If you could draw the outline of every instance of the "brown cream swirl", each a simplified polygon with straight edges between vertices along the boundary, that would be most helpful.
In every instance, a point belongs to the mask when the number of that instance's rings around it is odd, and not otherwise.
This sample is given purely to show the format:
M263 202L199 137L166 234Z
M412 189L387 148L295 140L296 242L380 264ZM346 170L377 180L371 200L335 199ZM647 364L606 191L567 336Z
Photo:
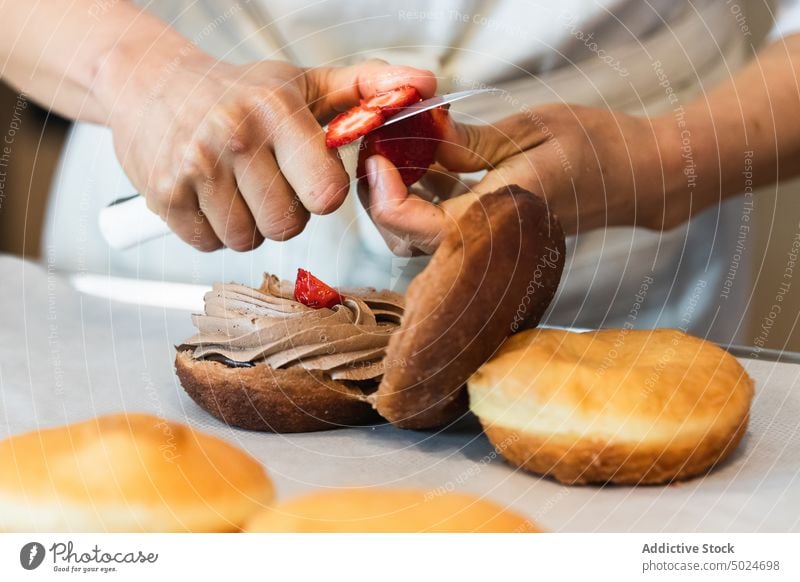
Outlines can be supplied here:
M314 309L293 300L293 284L266 273L261 287L257 289L238 284L216 284L205 296L204 314L193 314L193 322L199 332L183 344L194 347L193 357L197 359L219 357L238 363L251 364L263 363L275 368L299 367L324 371L336 380L362 380L375 379L383 375L385 350L392 332L398 327L403 311L403 297L395 292L370 289L342 289L343 303L332 308Z

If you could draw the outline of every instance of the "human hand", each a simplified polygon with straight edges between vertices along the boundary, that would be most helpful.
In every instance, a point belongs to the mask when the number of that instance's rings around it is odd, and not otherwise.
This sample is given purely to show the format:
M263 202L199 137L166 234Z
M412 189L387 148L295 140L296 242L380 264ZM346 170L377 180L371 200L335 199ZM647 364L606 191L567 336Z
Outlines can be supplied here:
M336 151L326 148L321 124L372 94L408 84L415 86L425 98L434 94L436 82L431 72L391 65L375 60L348 67L301 69L285 62L264 61L237 67L194 52L179 58L135 67L135 73L121 61L109 60L98 75L100 93L108 99L116 154L130 180L145 196L149 208L160 215L183 240L206 252L225 246L242 252L256 247L266 238L283 241L301 233L311 214L326 214L338 208L348 192L349 180Z
M397 254L432 253L437 247L446 225L466 209L478 196L512 184L517 184L544 197L558 216L566 233L570 234L604 226L637 225L652 228L669 228L688 218L689 202L687 198L674 198L666 205L663 183L664 171L659 144L670 131L669 120L629 116L600 109L569 105L547 105L504 119L493 125L467 125L450 122L437 153L438 165L430 170L421 188L410 193L403 184L395 167L383 157L373 156L365 163L369 188L361 187L360 197L391 250ZM474 172L489 170L477 184L467 188L452 179L446 172ZM443 201L439 205L432 202L433 195Z

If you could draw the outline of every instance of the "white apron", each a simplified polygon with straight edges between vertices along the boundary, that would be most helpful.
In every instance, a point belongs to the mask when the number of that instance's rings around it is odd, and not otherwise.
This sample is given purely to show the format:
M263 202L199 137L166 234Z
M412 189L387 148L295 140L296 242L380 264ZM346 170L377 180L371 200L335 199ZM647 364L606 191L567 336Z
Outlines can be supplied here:
M307 5L291 0L213 1L177 0L152 4L152 10L214 55L235 62L283 58L301 65L344 65L371 57L433 69L439 77L441 93L479 82L501 86L527 106L558 100L638 113L672 111L662 81L666 78L680 103L731 74L745 58L746 37L726 3L618 0L545 2L465 0L432 3L417 1L361 3L336 0ZM62 270L106 273L129 277L199 283L226 280L256 283L265 269L291 279L298 267L308 268L332 284L362 284L400 289L424 266L425 260L395 258L386 248L353 195L331 216L313 217L303 235L285 243L267 242L255 252L201 254L172 236L126 251L112 251L103 243L96 225L97 211L110 201L134 191L115 158L109 129L78 123L71 132L54 186L46 225L45 248L47 260ZM674 326L726 343L745 331L742 316L751 288L747 257L755 232L741 240L742 198L736 198L693 218L685 225L664 234L631 228L602 229L570 239L565 278L548 317L549 323L585 327L633 326L637 327ZM453 111L469 119L488 122L516 112L493 97L461 103Z

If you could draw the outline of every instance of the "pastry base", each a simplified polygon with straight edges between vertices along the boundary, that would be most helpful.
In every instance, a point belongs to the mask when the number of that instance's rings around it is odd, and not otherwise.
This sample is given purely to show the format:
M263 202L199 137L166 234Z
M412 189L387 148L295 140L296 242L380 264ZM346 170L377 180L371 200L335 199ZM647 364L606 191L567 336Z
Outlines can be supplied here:
M517 430L482 422L486 434L499 453L511 463L530 472L551 477L562 483L571 485L612 483L630 485L659 484L683 480L702 474L727 457L738 445L746 431L748 420L746 416L733 432L710 432L700 442L675 440L667 444L659 443L618 444L584 438L576 440L556 435L527 434Z
M247 429L280 433L309 432L373 423L380 420L360 390L326 377L322 372L296 368L286 369L274 369L262 363L248 368L232 368L218 362L193 359L189 349L178 350L175 362L176 371L183 387L195 402L215 417L231 425Z

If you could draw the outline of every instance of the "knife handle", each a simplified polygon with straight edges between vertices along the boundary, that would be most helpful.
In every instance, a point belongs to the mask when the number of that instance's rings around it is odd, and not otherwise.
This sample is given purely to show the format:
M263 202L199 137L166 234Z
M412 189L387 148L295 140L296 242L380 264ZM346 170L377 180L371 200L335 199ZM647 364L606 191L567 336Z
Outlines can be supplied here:
M156 214L147 208L144 197L138 194L116 200L101 210L98 217L98 223L102 236L111 247L118 250L125 250L147 241L167 235L172 232L164 221Z

